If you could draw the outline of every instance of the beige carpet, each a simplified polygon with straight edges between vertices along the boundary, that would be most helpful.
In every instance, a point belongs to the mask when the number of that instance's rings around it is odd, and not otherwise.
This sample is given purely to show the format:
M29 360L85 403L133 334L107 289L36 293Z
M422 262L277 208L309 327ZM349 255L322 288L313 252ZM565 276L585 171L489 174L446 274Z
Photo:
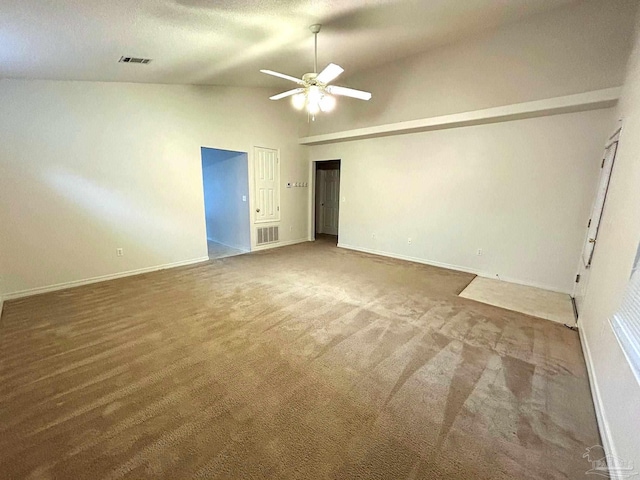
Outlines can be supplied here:
M348 251L318 241L7 302L0 325L0 477L15 479L223 478L228 479L582 479L589 465L582 457L584 449L600 442L577 334L557 324L457 297L472 275Z

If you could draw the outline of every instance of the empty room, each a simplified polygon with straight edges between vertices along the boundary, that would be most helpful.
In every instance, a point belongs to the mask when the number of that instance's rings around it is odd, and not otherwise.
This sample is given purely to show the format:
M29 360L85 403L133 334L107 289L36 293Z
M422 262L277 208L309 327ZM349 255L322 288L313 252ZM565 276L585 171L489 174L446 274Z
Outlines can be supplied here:
M117 0L0 1L0 479L529 479L632 478L640 474L640 3L635 0L309 1Z

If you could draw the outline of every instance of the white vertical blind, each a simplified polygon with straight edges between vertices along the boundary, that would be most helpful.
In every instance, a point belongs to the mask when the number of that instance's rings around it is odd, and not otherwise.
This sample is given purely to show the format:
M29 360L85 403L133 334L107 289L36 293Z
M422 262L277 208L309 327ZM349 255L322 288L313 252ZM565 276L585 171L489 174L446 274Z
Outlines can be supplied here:
M621 305L611 320L614 331L621 345L639 383L640 381L640 247L636 256L630 280L626 289Z

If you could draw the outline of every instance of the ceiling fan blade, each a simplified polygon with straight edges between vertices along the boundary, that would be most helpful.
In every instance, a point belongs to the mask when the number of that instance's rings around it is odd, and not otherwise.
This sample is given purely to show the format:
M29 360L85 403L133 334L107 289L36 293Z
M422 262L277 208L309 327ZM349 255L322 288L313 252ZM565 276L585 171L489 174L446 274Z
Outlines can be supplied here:
M278 100L290 96L294 95L298 93L302 93L304 90L304 88L296 88L270 97L269 96L270 100Z
M317 81L321 83L326 84L332 81L340 75L344 70L343 68L336 64L330 63L320 72L316 78Z
M363 100L371 100L372 94L368 92L363 91L349 88L345 87L335 86L327 86L326 90L331 94L350 97Z
M266 70L262 69L264 70L260 70L260 72L281 78L292 81L301 85L304 85L304 82L300 79L284 74L270 70Z

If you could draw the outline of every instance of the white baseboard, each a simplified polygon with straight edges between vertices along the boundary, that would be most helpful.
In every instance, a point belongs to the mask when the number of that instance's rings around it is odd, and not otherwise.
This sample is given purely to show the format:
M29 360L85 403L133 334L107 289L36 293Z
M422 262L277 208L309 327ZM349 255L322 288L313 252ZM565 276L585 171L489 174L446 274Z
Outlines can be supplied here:
M610 428L606 416L594 367L589 345L586 339L583 329L579 329L579 336L587 369L591 393L596 413L597 422L602 444L609 461L616 462L618 458L612 437ZM611 471L609 479L622 479L622 477L616 474L616 470L621 471L621 465L609 465Z
M62 283L18 291L4 294L4 300L15 299L64 289L79 286L91 284L145 273L199 263L209 261L209 257L200 257L200 258L149 267L122 272Z
M414 257L398 254L366 248L354 246L342 243L338 243L338 247L387 257L419 263L477 275L484 278L497 279L495 274L467 267L429 260L424 258ZM514 278L510 277L500 276L499 280L520 285L533 287L564 294L571 295L571 292L562 290L556 287L534 282Z
M281 247L296 244L303 243L309 241L308 238L301 238L292 240L276 242L264 245L257 246L253 247L252 251L258 251Z
M432 261L417 257L408 256L400 254L392 253L379 250L360 247L342 243L339 242L337 246L341 248L388 257L391 258L409 261L453 270L480 275L480 272L469 268L457 266L455 265Z

